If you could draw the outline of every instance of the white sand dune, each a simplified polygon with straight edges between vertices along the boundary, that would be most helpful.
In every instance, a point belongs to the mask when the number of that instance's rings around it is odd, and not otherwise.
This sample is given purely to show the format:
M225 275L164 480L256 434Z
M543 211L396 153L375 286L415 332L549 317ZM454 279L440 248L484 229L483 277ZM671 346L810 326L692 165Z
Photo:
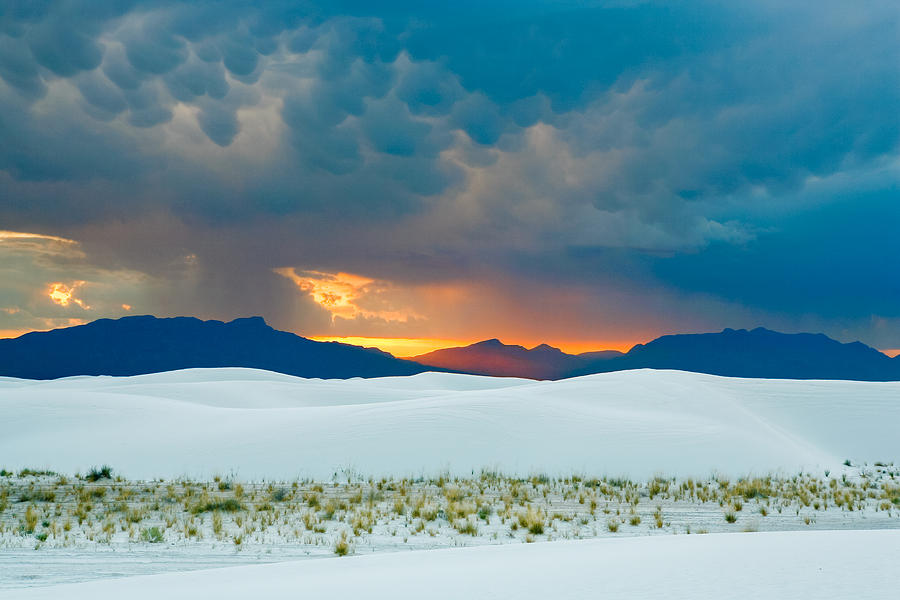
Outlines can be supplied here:
M550 382L431 373L408 377L343 380L302 379L258 370L233 368L189 370L133 377L78 377L52 381L0 380L0 467L44 467L71 473L106 462L131 478L234 474L245 479L306 477L327 478L340 471L398 476L449 472L466 473L492 467L506 472L565 474L576 472L643 477L662 472L673 475L707 475L713 470L736 474L807 468L834 468L847 457L857 461L896 460L900 455L900 383L739 379L673 371L637 370Z
M78 584L5 591L7 600L67 599L72 600L130 599L139 600L214 598L220 600L251 598L428 598L433 600L467 598L490 599L705 599L794 599L843 600L848 598L895 599L900 588L900 531L838 531L689 535L494 546L402 553L387 553L337 559L310 560L106 580Z

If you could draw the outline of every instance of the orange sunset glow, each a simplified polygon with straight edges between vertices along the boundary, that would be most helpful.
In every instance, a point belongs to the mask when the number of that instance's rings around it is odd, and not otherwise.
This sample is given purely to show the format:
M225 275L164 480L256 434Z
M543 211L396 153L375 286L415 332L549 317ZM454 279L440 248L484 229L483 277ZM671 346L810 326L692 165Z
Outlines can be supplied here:
M295 268L276 268L274 272L291 280L301 290L308 293L314 302L329 312L333 321L336 318L351 319L358 317L383 319L387 321L405 322L417 316L411 311L384 305L383 300L375 307L365 306L362 301L367 298L371 301L390 289L390 284L359 275L344 272L330 273L312 270L298 272Z
M447 339L417 338L390 338L347 336L308 336L314 341L331 341L367 347L374 347L399 357L412 357L445 348L465 346L481 341L480 339L457 340ZM572 354L601 350L617 350L626 352L638 342L624 341L608 342L566 341L562 342L524 341L511 338L502 340L505 344L521 345L527 348L531 348L545 342L567 353Z
M77 289L85 283L84 281L77 281L69 285L60 282L56 282L49 284L48 290L47 294L51 301L60 306L67 307L72 303L77 305L86 310L90 308L85 302L74 296Z

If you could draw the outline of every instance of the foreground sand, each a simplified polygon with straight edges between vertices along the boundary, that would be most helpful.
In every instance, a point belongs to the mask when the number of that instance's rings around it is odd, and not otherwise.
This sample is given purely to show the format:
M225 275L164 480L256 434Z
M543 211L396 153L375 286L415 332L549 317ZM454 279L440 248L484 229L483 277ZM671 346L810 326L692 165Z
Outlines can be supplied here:
M464 598L529 600L534 599L636 598L655 599L845 599L849 598L894 599L900 586L900 531L825 531L691 535L544 543L381 554L165 574L5 592L7 600L45 599L92 600L127 598L134 600L281 598L457 599Z

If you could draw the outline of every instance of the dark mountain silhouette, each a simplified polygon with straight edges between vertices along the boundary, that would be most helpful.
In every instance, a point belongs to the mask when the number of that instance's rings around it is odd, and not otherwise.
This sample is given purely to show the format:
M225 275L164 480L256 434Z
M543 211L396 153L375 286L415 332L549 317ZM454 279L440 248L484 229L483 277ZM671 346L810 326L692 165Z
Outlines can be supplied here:
M476 374L499 376L512 376L539 379L559 379L567 376L574 371L622 355L619 351L606 351L592 352L576 355L568 354L544 343L529 350L519 345L507 345L494 338L463 347L448 348L413 357L410 359L423 364Z
M44 332L32 332L14 339L0 339L0 375L36 379L49 379L75 375L134 375L196 367L251 367L304 377L339 378L408 375L432 370L414 362L399 359L379 350L332 342L318 342L272 328L260 317L242 318L227 323L212 320L206 321L188 317L158 318L151 316L132 316L115 320L103 319L84 325Z
M545 345L528 350L520 346L505 345L495 339L463 347L440 350L411 358L420 363L478 374L526 377L538 379L556 379L589 374L641 368L671 369L738 377L808 379L836 379L882 381L900 380L900 357L892 359L880 352L859 342L840 343L822 334L784 334L761 328L750 330L726 329L718 333L668 335L634 347L626 354L611 351L570 355Z
M625 354L610 350L571 355L544 344L531 349L502 343L494 338L468 346L439 350L404 361L379 350L332 342L318 342L272 328L260 317L242 318L227 323L186 317L168 318L137 316L114 320L102 319L85 325L27 334L14 339L0 339L0 375L44 380L73 375L133 375L196 367L251 367L304 377L337 378L409 375L429 370L445 370L488 375L552 379L638 368L673 369L737 377L811 379L839 379L881 381L900 380L900 357L892 358L859 342L844 344L820 334L784 334L760 328L751 331L727 329L719 333L668 335L635 347Z
M571 376L639 368L672 369L728 376L759 378L826 379L881 381L900 380L900 360L891 358L873 348L859 342L841 343L822 334L785 334L761 328L750 330L726 329L719 333L669 335L658 338L646 344L638 344L625 355L613 359L594 362L571 372Z

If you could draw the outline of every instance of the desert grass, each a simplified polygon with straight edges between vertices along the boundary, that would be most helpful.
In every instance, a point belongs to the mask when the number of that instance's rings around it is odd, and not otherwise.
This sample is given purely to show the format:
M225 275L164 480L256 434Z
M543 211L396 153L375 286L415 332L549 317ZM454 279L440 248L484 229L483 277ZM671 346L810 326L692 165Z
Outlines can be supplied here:
M612 535L648 535L716 531L742 531L824 528L859 523L869 527L900 527L900 470L889 462L874 466L856 465L839 473L749 476L735 479L718 476L682 479L657 476L645 481L600 477L535 475L521 478L487 471L469 477L395 478L336 477L333 481L240 482L219 477L207 482L182 478L164 481L130 481L104 465L74 478L42 469L2 470L0 476L0 548L92 548L135 544L202 545L241 551L297 544L319 553L347 554L364 547L426 547L591 538Z

